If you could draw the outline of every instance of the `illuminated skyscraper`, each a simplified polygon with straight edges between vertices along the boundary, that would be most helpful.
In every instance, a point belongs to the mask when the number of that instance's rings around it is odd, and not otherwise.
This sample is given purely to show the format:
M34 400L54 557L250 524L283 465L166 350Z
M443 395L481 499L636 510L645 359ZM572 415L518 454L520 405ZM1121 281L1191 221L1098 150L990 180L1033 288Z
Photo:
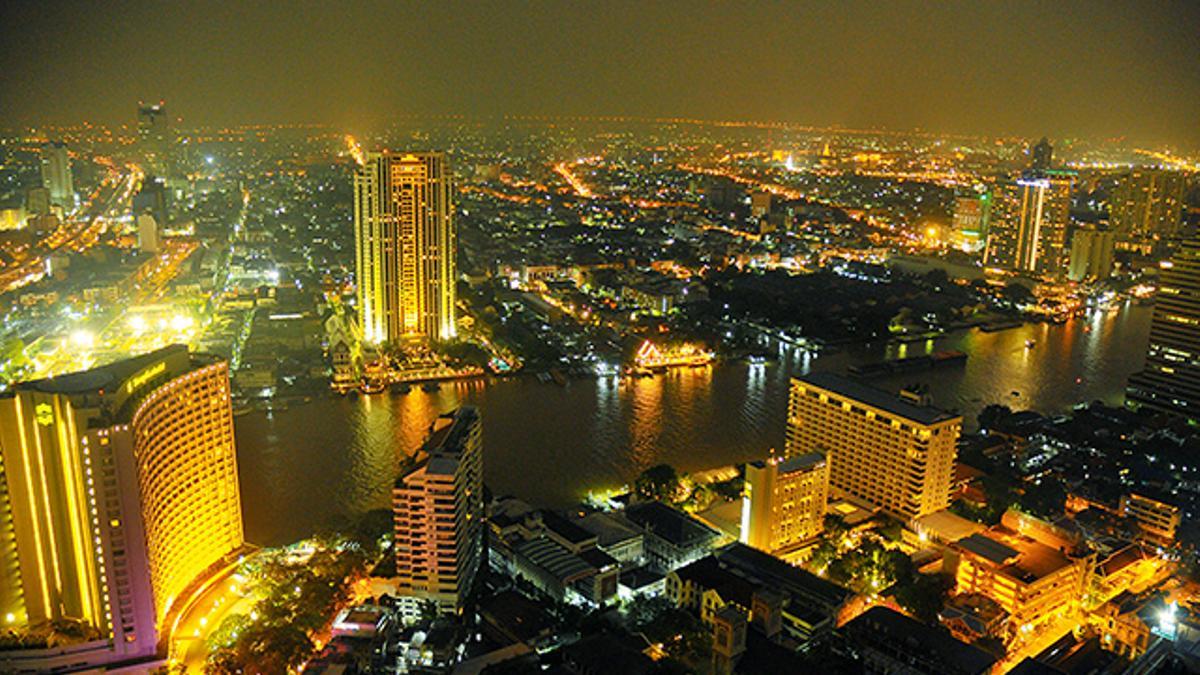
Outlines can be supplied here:
M828 492L828 464L821 453L808 453L785 459L777 457L747 464L745 472L745 492L742 509L742 542L775 555L785 555L817 536L823 530Z
M953 216L954 233L952 237L957 248L968 251L979 251L984 247L987 237L991 215L992 195L991 190L980 193L975 193L957 198Z
M1045 276L1057 276L1064 273L1066 235L1070 221L1070 199L1075 173L1065 171L1046 171L1042 172L1027 172L1014 181L1003 183L996 189L996 199L985 252L985 265Z
M176 345L94 370L20 384L0 398L0 614L8 625L31 626L60 620L79 622L95 639L65 654L61 650L0 652L0 671L45 670L137 660L154 654L168 610L199 574L242 547L243 537L227 366L223 362L190 357L185 346Z
M814 373L791 381L785 455L795 457L814 452L824 453L829 463L829 485L834 496L848 495L867 501L890 515L906 520L947 508L949 502L951 481L962 417L940 410L915 397L893 395L831 373Z
M422 602L434 601L443 614L457 614L462 612L474 588L478 571L483 564L484 522L482 468L482 431L480 415L475 407L465 406L435 419L425 444L410 459L393 491L395 554L398 580L397 589L403 607L410 612L419 611Z
M1184 199L1185 179L1181 172L1147 169L1137 169L1120 178L1110 198L1110 225L1124 249L1143 249L1147 254L1153 250L1155 242L1173 240L1179 236Z
M1172 260L1164 265L1152 319L1145 365L1142 371L1131 376L1127 390L1127 402L1132 406L1179 413L1200 422L1200 239L1193 238L1182 243Z
M41 170L42 184L49 192L50 203L69 211L75 206L75 197L72 172L67 146L61 142L48 142L42 145L41 156Z
M370 153L355 174L355 209L357 302L364 340L371 344L408 339L447 340L455 337L456 279L456 237L452 212L449 171L443 153L393 153Z

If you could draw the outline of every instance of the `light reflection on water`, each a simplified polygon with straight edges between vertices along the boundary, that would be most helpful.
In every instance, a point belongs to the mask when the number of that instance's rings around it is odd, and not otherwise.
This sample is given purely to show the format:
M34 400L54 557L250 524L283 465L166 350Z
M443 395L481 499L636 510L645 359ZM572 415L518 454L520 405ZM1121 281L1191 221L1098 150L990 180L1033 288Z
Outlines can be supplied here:
M564 387L530 378L446 383L437 391L352 398L327 396L269 417L257 412L235 419L247 536L256 543L273 544L295 540L344 515L387 506L399 459L419 446L433 417L462 403L478 404L483 412L486 480L493 492L516 494L535 503L563 506L579 499L587 490L616 487L653 463L666 462L690 471L763 457L769 448L782 448L788 379L809 369L834 370L884 356L915 355L941 349L959 349L971 355L965 366L902 375L875 381L876 386L893 389L914 382L926 383L940 406L961 410L971 420L990 401L1053 413L1094 398L1119 403L1126 377L1142 365L1150 308L1129 306L1120 312L1090 314L1062 326L1034 325L993 333L970 331L934 341L901 345L867 345L827 354L815 360L804 352L784 348L778 360L759 367L733 363L713 367L677 370L654 378L577 380Z

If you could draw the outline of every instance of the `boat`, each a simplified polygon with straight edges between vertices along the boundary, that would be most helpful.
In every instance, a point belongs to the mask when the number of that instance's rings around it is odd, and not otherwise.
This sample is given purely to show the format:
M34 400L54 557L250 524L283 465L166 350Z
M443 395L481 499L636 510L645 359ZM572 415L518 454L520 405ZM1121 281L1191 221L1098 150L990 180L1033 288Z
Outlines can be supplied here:
M568 382L567 378L561 370L557 369L550 370L550 375L554 382L561 386L567 386Z
M966 353L956 350L937 351L931 354L898 359L888 359L869 363L850 366L848 370L851 374L862 377L869 377L912 372L933 369L947 365L957 365L965 363L968 357Z
M435 381L431 381L425 383L421 385L421 389L426 392L437 392L440 388L440 384Z
M1028 339L1026 340L1025 341L1025 346L1028 350L1032 348L1036 345L1036 341L1032 339Z
M1012 320L1010 321L997 321L985 323L978 328L984 332L997 332L1019 327L1023 325L1024 322Z
M391 394L408 394L411 390L411 385L402 382L400 383L395 383L391 385L390 390Z
M382 393L385 388L385 384L379 383L365 382L362 386L362 392L366 394L373 394Z
M549 373L545 372L540 372L535 375L539 381L544 384L548 384L553 380Z

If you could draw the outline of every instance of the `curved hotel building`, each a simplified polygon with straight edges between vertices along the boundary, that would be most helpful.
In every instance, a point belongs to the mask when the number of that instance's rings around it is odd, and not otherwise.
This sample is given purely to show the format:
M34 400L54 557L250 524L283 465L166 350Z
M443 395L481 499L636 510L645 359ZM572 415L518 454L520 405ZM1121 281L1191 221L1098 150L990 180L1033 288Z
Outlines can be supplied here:
M0 672L68 670L115 663L152 663L159 659L160 630L172 607L202 574L242 548L243 536L227 364L190 355L185 346L177 345L93 370L21 384L0 396L0 616L4 626L34 637L51 622L71 622L84 637L69 646L39 647L35 638L30 647L0 650Z

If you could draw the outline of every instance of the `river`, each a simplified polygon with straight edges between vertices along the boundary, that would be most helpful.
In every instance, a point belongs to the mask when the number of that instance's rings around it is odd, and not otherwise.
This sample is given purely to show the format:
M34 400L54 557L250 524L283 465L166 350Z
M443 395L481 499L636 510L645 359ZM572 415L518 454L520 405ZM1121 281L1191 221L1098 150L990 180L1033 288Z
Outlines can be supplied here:
M590 490L617 487L647 467L664 461L688 472L764 457L770 448L782 448L789 377L813 370L835 370L888 356L911 356L935 350L958 349L970 355L966 365L873 380L875 386L895 390L914 381L928 384L937 405L963 412L970 428L978 411L991 401L1048 413L1060 412L1077 403L1099 399L1120 404L1126 379L1142 365L1152 308L1128 304L1115 311L1093 313L1062 325L1032 324L1000 332L962 331L926 343L857 345L814 358L799 352L782 352L778 360L760 366L732 363L633 380L573 380L566 388L527 377L442 384L440 391L346 398L330 394L280 412L248 414L235 419L246 538L256 544L275 545L299 539L346 516L388 505L399 458L418 447L433 416L464 403L479 406L483 414L485 481L496 494L515 494L536 505L562 506L578 501Z

